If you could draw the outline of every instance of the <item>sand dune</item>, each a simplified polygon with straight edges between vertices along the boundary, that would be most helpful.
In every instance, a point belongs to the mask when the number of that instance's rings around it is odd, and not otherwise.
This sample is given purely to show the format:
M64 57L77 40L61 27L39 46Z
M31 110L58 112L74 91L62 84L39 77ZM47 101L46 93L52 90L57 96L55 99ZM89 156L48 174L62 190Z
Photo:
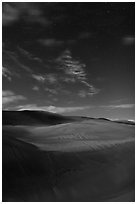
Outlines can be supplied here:
M57 124L70 122L75 120L75 118L71 117L63 116L58 114L42 111L31 111L25 110L23 111L2 111L2 124L5 125L39 125L53 125Z
M62 124L51 126L3 126L3 201L70 201L134 201L134 181L135 177L134 170L134 126L102 120L96 120L92 119L75 122L70 122L67 124Z
M47 151L71 151L94 150L106 147L110 147L114 145L117 145L128 142L128 143L133 142L134 142L134 126L130 126L123 124L119 124L108 121L97 121L93 119L89 120L85 120L81 122L75 122L64 124L60 124L58 125L45 127L45 126L36 127L24 126L16 126L15 130L13 127L9 127L9 131L20 131L21 128L24 132L23 136L19 133L18 139L25 141L29 143L33 144L39 148L39 149Z

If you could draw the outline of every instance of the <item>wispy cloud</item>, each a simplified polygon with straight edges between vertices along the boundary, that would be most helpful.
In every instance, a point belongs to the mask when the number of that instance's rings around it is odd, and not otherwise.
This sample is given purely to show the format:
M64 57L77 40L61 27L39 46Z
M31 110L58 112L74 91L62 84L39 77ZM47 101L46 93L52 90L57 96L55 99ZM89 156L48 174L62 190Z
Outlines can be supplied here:
M13 95L13 92L9 90L5 90L7 91L2 91L2 96L4 97L8 96Z
M45 81L45 76L40 75L32 74L32 78L33 78L38 81L44 83Z
M91 84L86 81L80 81L88 87L88 94L86 95L91 95L91 96L95 94L99 93L100 90L96 88Z
M122 104L118 105L111 105L99 106L103 108L117 109L122 108L123 109L134 108L135 106L135 104Z
M71 55L71 52L69 50L65 50L62 54L62 55L57 58L57 62L58 62L60 66L59 65L59 69L62 69L65 73L66 74L74 77L80 80L85 80L86 78L86 74L84 68L85 68L85 64L80 63L78 60L74 60Z
M68 50L67 50L61 54L56 60L58 64L59 69L63 70L65 75L66 82L73 82L73 83L78 81L82 84L86 86L88 89L88 90L80 92L78 95L81 97L91 96L98 93L99 91L99 90L95 88L92 84L88 82L86 71L86 65L82 63L78 60L73 59L73 58L70 51Z
M82 98L84 98L88 96L93 96L93 95L97 93L95 92L90 92L85 90L82 90L78 91L78 96Z
M32 73L33 72L31 68L27 66L20 62L19 58L15 52L13 52L6 50L3 49L3 53L9 58L19 67L23 69L27 72Z
M78 92L78 96L82 97L80 98L85 98L87 96L87 92L85 90L81 90Z
M12 77L15 76L16 77L20 77L20 74L15 72L16 71L12 71L12 73L8 68L4 66L3 68L2 66L2 75L10 81L12 81Z
M14 108L17 108L15 109L19 111L26 110L36 110L47 111L55 113L61 113L72 112L80 110L88 109L91 107L89 106L72 107L64 107L48 106L38 106L35 104L27 104L29 105L18 106Z
M40 63L43 63L42 59L36 56L35 56L31 53L25 49L22 48L18 46L17 48L18 48L19 53L20 53L30 60L32 61L36 61Z
M27 22L33 23L37 23L43 26L47 26L51 25L51 21L46 17L43 14L43 12L41 8L40 8L38 3L24 2L7 2L3 2L3 6L2 21L4 26L7 26L12 24L22 19L25 21L23 22L29 23Z
M15 7L10 5L11 4L5 3L3 3L3 7L2 20L3 25L9 25L17 21L19 17L19 12Z
M12 74L9 70L8 68L4 67L2 67L2 75L10 81L12 80L12 76L11 78Z
M56 78L55 74L49 73L51 74L42 74L36 75L38 74L32 74L32 78L33 78L38 81L42 83L54 84L57 83L57 76Z
M135 37L133 36L126 36L122 38L122 41L124 45L133 45L135 42Z
M34 86L32 89L32 90L37 91L39 91L39 87L38 86Z
M56 74L51 74L53 73L50 74L46 74L46 82L52 84L53 84L57 83L58 79L57 80Z
M65 77L65 76L61 78L62 81L68 83L75 83L76 82L75 78L71 77Z
M47 47L52 47L50 48L55 47L56 47L60 46L64 44L64 41L55 39L54 38L51 38L47 39L40 39L39 42L43 45Z
M55 89L47 88L45 88L45 92L46 91L52 94L57 95L58 93L59 92Z
M25 97L21 95L17 95L13 92L9 90L6 90L2 91L2 103L4 108L7 104L8 104L12 102L15 102L21 100L26 100L26 97Z
M48 38L46 39L39 39L38 42L42 45L46 47L52 48L59 47L64 46L62 45L69 46L67 45L72 45L78 41L75 39L64 40L60 40L53 38Z
M109 101L113 104L115 104L116 102L116 104L124 102L130 99L126 98L121 98L119 99Z

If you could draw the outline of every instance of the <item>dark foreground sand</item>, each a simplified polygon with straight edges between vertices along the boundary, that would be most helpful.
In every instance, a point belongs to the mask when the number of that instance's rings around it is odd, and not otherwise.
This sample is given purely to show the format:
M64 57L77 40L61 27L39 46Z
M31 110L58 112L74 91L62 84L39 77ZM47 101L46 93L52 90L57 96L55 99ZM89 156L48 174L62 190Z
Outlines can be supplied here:
M119 124L108 121L96 121L92 120L75 123L77 122L72 123L52 126L48 127L12 126L3 126L3 201L22 201L26 202L45 201L121 201L134 201L134 196L135 164L134 157L135 153L134 142L134 126L123 124Z

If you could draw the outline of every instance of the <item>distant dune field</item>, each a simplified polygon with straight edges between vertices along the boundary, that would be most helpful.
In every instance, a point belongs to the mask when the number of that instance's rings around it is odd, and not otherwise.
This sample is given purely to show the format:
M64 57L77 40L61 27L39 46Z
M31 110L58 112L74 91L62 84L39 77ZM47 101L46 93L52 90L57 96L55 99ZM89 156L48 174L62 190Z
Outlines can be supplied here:
M50 126L37 125L33 126L18 125L14 126L8 125L3 125L3 201L22 201L26 202L45 201L127 201L134 201L134 191L135 167L134 154L135 156L134 139L134 126L132 125L117 123L105 120L86 119L82 121L76 121Z

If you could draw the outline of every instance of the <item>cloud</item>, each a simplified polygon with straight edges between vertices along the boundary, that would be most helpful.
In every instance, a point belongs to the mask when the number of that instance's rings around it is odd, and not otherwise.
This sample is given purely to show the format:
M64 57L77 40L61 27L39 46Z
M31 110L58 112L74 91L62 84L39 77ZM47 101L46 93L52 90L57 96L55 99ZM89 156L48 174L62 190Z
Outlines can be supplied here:
M27 58L32 59L32 54L26 50L18 46L17 49L18 47L19 52L27 57Z
M48 106L38 106L35 104L27 104L29 105L24 105L15 107L15 109L19 111L26 110L36 110L47 111L55 113L63 113L72 112L80 110L88 109L91 107L89 106L72 107L64 107Z
M8 68L4 67L2 67L2 75L10 81L12 80L12 76L11 78L12 74L9 70Z
M86 74L84 68L85 68L85 64L80 63L78 60L74 60L71 55L71 52L69 50L65 50L62 54L62 55L57 58L57 62L59 63L59 69L61 69L66 73L64 74L72 76L80 80L85 80L86 78Z
M20 74L12 71L12 73L7 67L3 66L5 67L2 67L2 75L10 81L12 81L12 78L13 76L20 77Z
M56 94L54 95L58 94L57 90L49 88L45 88L45 92L46 91L52 94Z
M75 78L71 77L65 77L65 76L61 78L61 80L67 83L75 83L76 82Z
M32 78L33 78L38 81L44 83L45 81L45 77L41 75L32 74Z
M82 90L78 91L78 96L82 98L84 98L88 96L93 96L93 95L98 93L98 91L96 89L91 91L89 90Z
M52 49L52 47L56 47L60 46L64 44L64 41L60 40L57 40L53 38L48 38L50 39L40 39L39 42L43 45L47 47L51 47Z
M134 108L135 106L135 104L122 104L118 105L111 105L105 106L101 106L99 107L106 108L117 109L122 108L123 109Z
M85 71L86 65L82 63L78 60L73 59L73 58L70 51L69 50L65 50L55 61L54 70L56 74L52 73L40 74L32 74L32 78L33 78L39 82L44 84L44 83L48 85L55 85L57 86L53 89L46 87L45 90L52 94L57 94L57 90L59 94L68 94L73 92L68 91L68 85L65 84L73 83L73 85L80 83L80 86L84 86L82 90L78 90L78 96L83 98L89 96L93 96L93 95L98 93L99 91L99 89L95 88L92 84L88 82L87 78L86 69Z
M12 91L6 90L7 91L2 91L2 96L4 97L13 95L13 92Z
M35 23L39 24L43 26L47 26L46 27L51 25L52 23L50 20L44 17L40 9L36 8L31 9L28 13L28 16L26 20L26 22Z
M79 89L80 86L80 90L77 90L74 87L76 95L81 96L79 97L89 96L93 96L93 95L98 93L98 90L92 85L93 84L88 82L88 77L86 71L86 65L83 63L78 59L73 58L71 53L70 50L66 50L62 53L60 54L58 58L55 59L50 62L48 62L49 67L53 70L50 73L48 68L47 73L41 73L36 72L29 67L21 63L20 60L21 59L19 54L21 54L25 57L31 60L33 60L34 57L29 51L22 48L18 46L17 48L19 52L19 53L3 49L3 53L7 55L4 57L8 58L7 57L15 63L16 67L18 66L26 71L26 77L30 77L37 81L38 82L44 85L46 85L47 91L52 94L55 94L55 90L60 94L69 94L73 92L72 89L70 93L68 85L71 84L76 85L76 88ZM34 84L36 85L32 88L34 91L38 91L38 88L36 88L37 84ZM81 90L85 90L85 93L78 92ZM51 84L54 87L50 87Z
M96 88L91 84L85 81L82 81L83 85L84 84L88 87L88 91L87 95L93 95L99 93L100 90Z
M31 23L35 23L39 24L43 26L47 26L51 25L51 21L46 17L43 14L43 12L41 8L40 8L38 3L22 2L3 2L3 9L2 18L2 22L4 26L8 26L13 24L21 19L23 19L26 23L30 22Z
M51 83L49 84L53 84L57 83L57 78L55 74L46 74L46 82Z
M39 87L38 86L34 86L32 89L32 90L37 91L39 91Z
M135 42L135 37L133 36L125 36L127 37L123 37L122 41L124 45L133 45Z
M7 58L7 56L18 66L28 72L31 73L33 72L32 69L25 65L20 62L16 53L14 52L9 51L5 50L3 50L3 52L6 56Z
M88 82L87 78L86 69L86 65L82 63L78 60L73 59L73 58L70 51L68 50L67 50L63 52L56 60L58 64L58 69L59 69L63 70L65 75L64 80L64 81L69 82L76 83L74 82L79 82L84 85L88 89L84 91L83 90L78 93L79 96L82 97L91 96L98 93L99 91L99 89L95 88L92 84Z
M68 90L63 88L61 85L57 86L57 85L53 87L55 88L50 88L46 87L45 90L45 91L49 92L49 93L54 95L61 94L66 95L71 94L71 91Z
M28 51L18 46L18 48L19 52L30 60L32 60L36 61L40 63L43 63L42 59L38 57L35 56Z
M85 90L81 90L78 92L78 96L81 96L79 97L85 98L87 96L87 92Z
M128 98L121 98L119 99L109 101L112 103L118 103L123 102L128 100Z
M38 81L42 83L46 83L45 82L49 84L53 84L57 83L57 79L55 75L56 74L50 74L52 73L48 74L42 74L44 75L40 74L41 75L32 74L32 78L33 78Z
M7 3L3 3L3 7L2 20L2 24L4 25L8 25L13 23L17 21L19 17L19 11L14 7Z
M5 106L10 103L19 101L20 100L26 100L26 97L25 97L21 95L17 95L13 92L9 90L5 90L3 91L2 92L2 102L3 106Z

